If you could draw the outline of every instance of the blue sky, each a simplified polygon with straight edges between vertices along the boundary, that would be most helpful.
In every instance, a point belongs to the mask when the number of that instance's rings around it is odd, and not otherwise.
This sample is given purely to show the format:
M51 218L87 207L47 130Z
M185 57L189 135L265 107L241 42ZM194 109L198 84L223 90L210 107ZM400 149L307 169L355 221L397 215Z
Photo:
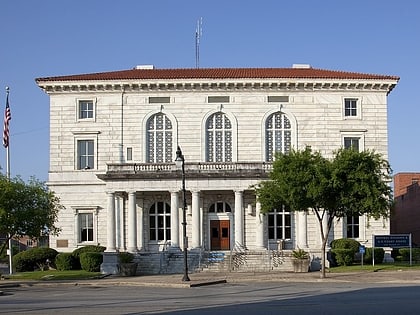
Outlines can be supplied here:
M10 150L12 176L20 175L25 180L32 176L44 181L48 179L49 139L49 98L36 85L34 79L40 77L129 69L140 64L152 64L159 68L195 68L195 32L197 20L203 17L203 31L200 48L200 67L289 67L295 63L307 63L317 68L401 76L399 84L389 96L389 160L394 172L420 171L419 161L420 151L420 94L417 90L420 82L420 1L363 0L343 1L331 0L317 1L309 0L293 1L271 0L250 1L246 0L179 1L163 0L145 1L137 0L44 0L40 1L4 0L1 5L0 30L2 41L0 48L0 107L3 115L6 95L5 87L10 86L10 103L12 112ZM2 147L0 158L1 172L5 172L6 150Z

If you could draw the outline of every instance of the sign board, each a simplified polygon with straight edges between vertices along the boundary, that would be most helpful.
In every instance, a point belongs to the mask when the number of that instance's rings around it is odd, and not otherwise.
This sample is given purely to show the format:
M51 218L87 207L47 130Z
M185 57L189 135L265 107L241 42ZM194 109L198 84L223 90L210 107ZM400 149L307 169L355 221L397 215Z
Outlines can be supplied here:
M374 235L374 247L390 247L394 248L403 247L411 247L410 240L410 234L394 234L392 235Z
M365 254L365 246L361 245L360 247L359 245L359 253L364 254Z

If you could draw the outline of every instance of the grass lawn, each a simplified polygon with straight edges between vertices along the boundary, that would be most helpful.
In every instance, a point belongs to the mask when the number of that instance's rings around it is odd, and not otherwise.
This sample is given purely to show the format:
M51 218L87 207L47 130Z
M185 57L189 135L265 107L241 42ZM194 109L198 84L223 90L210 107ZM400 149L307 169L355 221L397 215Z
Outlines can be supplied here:
M60 271L56 270L49 270L45 271L20 272L9 275L4 275L5 279L16 280L41 280L45 281L54 280L75 280L90 279L99 278L103 276L100 272L89 272L81 270Z
M414 264L411 266L407 263L386 263L382 264L376 264L373 267L372 264L364 264L362 267L360 264L348 266L343 266L333 267L329 269L329 272L334 273L353 272L368 271L366 272L388 271L411 270L420 270L420 264Z

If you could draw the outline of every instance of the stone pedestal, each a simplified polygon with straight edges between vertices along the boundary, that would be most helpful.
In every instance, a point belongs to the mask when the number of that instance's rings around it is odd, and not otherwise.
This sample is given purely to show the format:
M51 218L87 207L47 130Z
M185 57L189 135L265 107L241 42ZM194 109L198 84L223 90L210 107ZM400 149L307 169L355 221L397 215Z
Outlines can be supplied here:
M118 253L116 252L103 252L103 262L101 265L100 270L102 274L117 274L119 273L118 266L119 262Z

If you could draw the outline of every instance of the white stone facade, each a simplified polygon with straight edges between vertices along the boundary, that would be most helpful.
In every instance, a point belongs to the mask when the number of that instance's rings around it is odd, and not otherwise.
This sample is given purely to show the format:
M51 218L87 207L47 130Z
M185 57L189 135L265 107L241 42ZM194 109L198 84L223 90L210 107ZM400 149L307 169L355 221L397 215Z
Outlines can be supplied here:
M279 150L302 149L308 145L328 158L348 140L357 142L359 149L373 149L387 157L387 95L398 82L398 77L307 69L282 69L258 69L258 75L251 75L253 69L190 69L186 76L183 69L135 69L120 72L36 79L37 83L50 97L50 165L48 185L60 198L65 209L59 213L58 226L63 230L59 236L50 238L50 246L61 252L70 251L87 244L99 244L107 247L107 251L154 252L183 247L181 174L175 167L176 147L180 146L185 157L188 249L229 250L238 244L254 250L305 248L313 253L319 251L321 244L317 220L312 213L281 213L272 223L267 215L261 215L252 186L267 178L271 165L267 148L269 142ZM357 229L355 238L369 246L373 234L389 234L389 221L362 218L352 227ZM334 223L330 239L347 237L347 219ZM270 141L268 120L286 117L287 131L275 130ZM211 118L215 121L214 127L209 127Z

